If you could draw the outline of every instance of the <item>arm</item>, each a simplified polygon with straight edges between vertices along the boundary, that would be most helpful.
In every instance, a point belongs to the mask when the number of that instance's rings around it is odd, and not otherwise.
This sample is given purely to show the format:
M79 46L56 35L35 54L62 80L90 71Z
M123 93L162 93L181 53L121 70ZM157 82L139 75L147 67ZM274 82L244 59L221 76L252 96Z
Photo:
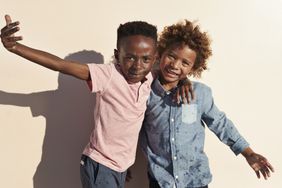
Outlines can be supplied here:
M89 70L87 65L71 61L67 61L46 52L31 48L21 44L17 42L23 39L21 36L15 36L15 34L19 29L19 22L13 22L8 14L5 17L6 22L6 26L1 30L1 40L5 48L9 51L31 61L35 63L50 69L56 71L76 77L83 80L90 80Z
M245 148L249 147L249 144L241 135L231 120L227 118L227 117L224 112L220 111L215 104L212 96L212 92L210 88L206 86L202 85L202 86L198 92L200 96L200 101L203 101L201 105L201 109L202 113L201 118L202 120L213 133L218 137L220 141L229 146L232 151L236 155L240 154Z
M249 147L248 147L242 152L241 153L245 158L250 166L255 172L258 178L260 178L260 174L262 174L265 180L266 179L269 177L270 177L270 171L274 172L274 168L272 166L265 157L261 155L256 153Z
M204 100L206 101L203 106L204 112L203 119L209 128L209 129L213 131L221 141L230 147L232 151L236 154L242 154L246 159L248 163L251 167L256 173L257 177L260 178L260 174L262 174L266 180L270 175L270 171L274 172L273 168L266 158L261 155L254 152L249 146L247 142L240 134L232 122L227 118L223 112L219 111L213 101L211 91L209 88L205 91Z

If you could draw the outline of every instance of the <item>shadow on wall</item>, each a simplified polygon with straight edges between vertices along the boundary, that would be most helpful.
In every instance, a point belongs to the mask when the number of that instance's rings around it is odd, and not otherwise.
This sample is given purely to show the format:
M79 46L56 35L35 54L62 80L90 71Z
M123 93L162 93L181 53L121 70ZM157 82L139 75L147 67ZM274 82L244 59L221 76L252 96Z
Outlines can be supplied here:
M79 167L80 157L83 150L89 139L89 137L93 127L93 108L95 104L95 97L89 90L85 82L67 75L62 74L60 73L58 77L58 89L54 90L28 94L8 93L0 91L0 103L2 104L26 107L30 107L33 117L40 116L44 116L46 119L46 130L43 142L41 159L33 178L34 188L81 188ZM78 61L82 63L103 63L103 57L101 54L94 51L89 51L83 50L69 55L64 59Z
M125 188L148 188L149 186L147 175L147 163L141 149L137 148L136 160L134 164L130 169L132 177L132 179L128 182L126 184Z
M85 81L80 80L70 76L66 75L60 73L58 77L58 89L54 90L28 94L10 93L0 91L0 104L9 105L13 105L23 107L30 107L33 117L42 116L46 118L46 130L43 142L41 160L34 175L33 180L34 188L81 188L79 165L81 153L89 140L90 134L93 128L93 110L95 103L95 95L90 92ZM133 177L130 182L126 182L126 188L143 188L148 187L146 171L146 163L142 153L138 150L135 164L131 169ZM88 51L85 50L73 53L64 58L67 60L71 60L83 63L103 63L104 60L102 55L94 51Z

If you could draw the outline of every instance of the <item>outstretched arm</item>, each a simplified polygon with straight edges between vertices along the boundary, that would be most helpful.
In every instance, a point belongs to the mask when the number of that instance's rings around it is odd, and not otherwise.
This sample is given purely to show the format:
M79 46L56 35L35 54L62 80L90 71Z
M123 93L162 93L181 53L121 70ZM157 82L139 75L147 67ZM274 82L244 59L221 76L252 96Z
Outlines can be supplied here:
M71 61L67 61L49 53L28 47L17 42L23 39L21 36L15 36L15 34L19 29L19 22L12 22L12 21L9 15L5 15L6 25L5 27L1 29L1 40L4 46L7 50L20 56L33 62L50 69L56 71L76 77L83 80L90 80L89 70L87 65Z
M269 176L270 178L270 172L274 172L274 168L272 166L265 157L261 155L256 153L249 147L247 147L241 154L245 157L247 161L250 166L255 172L258 178L260 178L261 175L261 173L266 180Z

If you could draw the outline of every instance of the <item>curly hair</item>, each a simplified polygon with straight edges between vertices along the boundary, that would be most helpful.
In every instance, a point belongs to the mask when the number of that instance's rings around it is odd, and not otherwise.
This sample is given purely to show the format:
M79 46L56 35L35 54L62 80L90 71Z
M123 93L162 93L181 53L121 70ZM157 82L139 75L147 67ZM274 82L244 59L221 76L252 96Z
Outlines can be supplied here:
M158 49L160 56L164 53L165 50L174 45L180 44L181 45L188 45L188 47L196 52L196 59L193 67L193 71L188 75L192 75L195 77L201 77L201 73L205 70L207 69L207 59L212 55L212 51L210 46L211 42L206 32L201 32L199 26L187 20L184 20L184 22L180 22L176 24L174 24L170 26L165 27L161 34L160 33L158 44Z
M158 38L156 25L155 26L143 21L134 21L130 22L127 22L123 24L120 24L120 25L117 30L117 48L119 48L122 38L135 35L140 35L151 38L157 43L157 38Z

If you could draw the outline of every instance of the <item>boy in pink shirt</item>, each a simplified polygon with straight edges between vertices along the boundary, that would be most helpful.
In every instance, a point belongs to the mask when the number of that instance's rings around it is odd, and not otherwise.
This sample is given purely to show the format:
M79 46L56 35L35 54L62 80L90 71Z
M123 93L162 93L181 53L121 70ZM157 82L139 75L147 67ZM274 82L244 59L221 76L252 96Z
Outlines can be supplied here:
M127 168L134 163L138 136L142 123L146 106L146 101L150 92L150 86L153 79L150 71L157 57L156 43L157 41L157 31L156 27L145 22L128 22L122 25L118 28L117 47L114 52L115 58L115 63L109 64L89 64L87 65L62 59L49 53L34 49L18 43L23 37L13 35L19 30L19 22L12 22L10 16L5 15L6 25L1 31L1 40L4 46L7 50L42 66L87 81L92 92L96 93L96 103L94 113L94 129L90 137L90 141L83 152L81 163L81 179L84 188L107 188L124 187Z

